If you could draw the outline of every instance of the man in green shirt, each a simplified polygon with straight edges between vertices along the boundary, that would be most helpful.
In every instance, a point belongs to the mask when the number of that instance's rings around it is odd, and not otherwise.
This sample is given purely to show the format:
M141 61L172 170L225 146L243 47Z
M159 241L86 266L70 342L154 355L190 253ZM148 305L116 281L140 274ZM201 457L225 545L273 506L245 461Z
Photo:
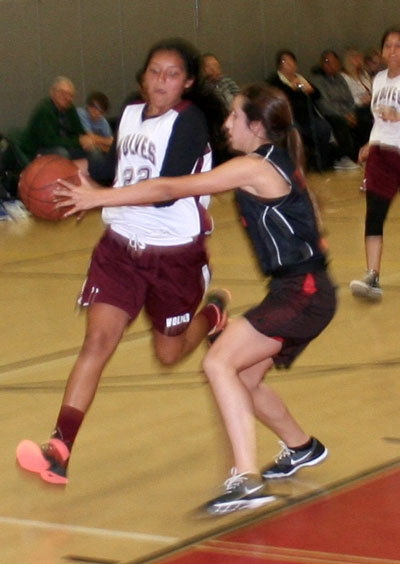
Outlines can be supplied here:
M72 159L83 158L93 147L93 143L89 135L85 133L73 102L75 95L75 88L71 80L60 75L55 80L50 89L49 96L40 101L32 113L27 127L22 136L21 148L28 157L32 159L39 154L58 154Z

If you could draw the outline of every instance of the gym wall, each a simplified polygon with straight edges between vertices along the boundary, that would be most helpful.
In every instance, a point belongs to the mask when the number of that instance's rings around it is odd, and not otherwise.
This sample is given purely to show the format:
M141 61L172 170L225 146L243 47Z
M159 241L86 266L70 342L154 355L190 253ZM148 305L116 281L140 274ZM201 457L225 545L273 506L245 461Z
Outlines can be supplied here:
M379 44L382 33L388 27L400 21L400 0L0 0L0 73L2 78L0 92L0 131L6 132L9 127L24 125L33 107L39 99L47 95L50 84L57 75L66 75L72 79L77 89L76 105L81 105L90 89L103 90L109 97L112 104L111 114L117 114L125 96L136 88L135 73L142 63L148 47L161 37L180 36L192 41L202 51L212 51L220 58L225 73L231 76L240 84L263 79L274 69L274 53L281 48L291 49L297 55L300 71L307 76L310 68L318 62L319 53L326 48L334 48L340 55L346 47L354 46L362 50Z

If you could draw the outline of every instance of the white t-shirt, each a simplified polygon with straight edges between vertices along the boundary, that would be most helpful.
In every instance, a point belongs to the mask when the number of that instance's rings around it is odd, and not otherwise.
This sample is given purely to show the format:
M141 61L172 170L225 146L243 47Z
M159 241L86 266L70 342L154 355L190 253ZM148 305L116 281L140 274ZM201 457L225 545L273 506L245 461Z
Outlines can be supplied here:
M366 94L370 94L371 90L371 80L369 76L365 73L361 76L360 80L356 80L356 79L343 72L342 71L342 75L346 82L353 97L354 101L357 106L363 106L365 102L363 100Z
M176 176L210 170L212 156L207 140L207 130L203 114L194 106L185 102L161 115L144 119L145 103L129 105L125 110L119 125L117 147L118 160L114 188L118 189L151 178L162 176ZM196 198L190 197L180 199L168 206L124 206L104 208L102 216L105 223L110 225L113 230L131 240L134 246L142 247L146 245L169 246L190 243L201 231L201 219ZM200 198L203 207L208 207L209 196Z
M382 119L382 116L394 114L400 119L400 75L394 78L389 78L387 69L378 73L375 78L373 84L371 106L371 110L374 116L374 124L370 136L370 144L380 144L392 146L400 148L400 121L390 121Z

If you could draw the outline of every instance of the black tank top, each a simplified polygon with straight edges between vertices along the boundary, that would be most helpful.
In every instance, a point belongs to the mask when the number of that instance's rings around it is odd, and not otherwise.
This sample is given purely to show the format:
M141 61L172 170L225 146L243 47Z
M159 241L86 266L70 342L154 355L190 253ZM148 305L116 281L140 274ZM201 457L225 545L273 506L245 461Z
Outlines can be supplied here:
M311 272L326 269L326 258L320 247L320 235L318 229L313 206L301 175L297 173L288 153L280 147L270 144L265 144L258 148L256 153L262 156L275 167L287 182L290 188L289 194L277 199L267 199L258 197L240 189L236 190L236 199L243 222L255 250L261 269L266 275L279 276Z

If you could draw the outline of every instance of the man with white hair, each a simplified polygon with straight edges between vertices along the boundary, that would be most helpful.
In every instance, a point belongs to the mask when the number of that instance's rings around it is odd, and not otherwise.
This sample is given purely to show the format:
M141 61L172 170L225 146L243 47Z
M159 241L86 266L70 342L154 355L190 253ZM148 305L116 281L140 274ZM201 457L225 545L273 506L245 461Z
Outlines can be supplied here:
M86 157L86 152L94 148L90 136L85 133L74 105L75 87L71 80L63 76L58 76L50 87L49 96L40 101L32 113L27 127L23 134L21 142L21 148L31 160L39 154L56 154L73 159Z

